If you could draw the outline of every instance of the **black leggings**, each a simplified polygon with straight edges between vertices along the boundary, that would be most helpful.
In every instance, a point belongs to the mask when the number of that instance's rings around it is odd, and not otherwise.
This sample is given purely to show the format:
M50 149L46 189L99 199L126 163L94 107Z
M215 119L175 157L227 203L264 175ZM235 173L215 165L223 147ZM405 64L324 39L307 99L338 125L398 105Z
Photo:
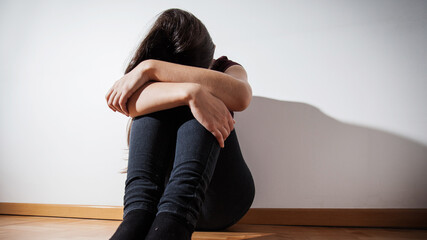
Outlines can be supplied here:
M169 212L174 213L192 222L196 230L220 230L231 226L241 219L249 209L254 199L255 193L255 187L251 173L242 156L235 129L231 132L225 143L225 148L221 149L212 134L207 131L192 115L189 107L183 106L137 117L132 122L129 149L129 159L124 202L124 215L135 209L143 209L153 212Z

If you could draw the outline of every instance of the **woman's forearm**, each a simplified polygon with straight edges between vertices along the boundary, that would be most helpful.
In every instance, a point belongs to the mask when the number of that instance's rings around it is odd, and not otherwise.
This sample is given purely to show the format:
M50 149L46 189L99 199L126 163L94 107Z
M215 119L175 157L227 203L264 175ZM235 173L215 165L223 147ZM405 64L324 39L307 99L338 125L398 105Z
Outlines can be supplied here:
M150 59L142 62L139 67L143 72L140 74L147 74L150 80L163 82L176 83L181 83L185 82L190 83L196 83L201 85L212 94L222 100L229 110L234 111L242 111L248 106L252 96L251 88L246 78L246 73L242 68L235 71L237 77L221 72L208 69L177 64L164 61Z
M202 86L197 83L181 83L149 82L145 84L132 95L127 103L127 107L129 111L129 116L135 117L184 105L188 105L195 119L216 138L221 147L224 147L224 142L234 127L235 122L225 104L218 98L214 96Z
M127 107L129 112L129 117L135 117L163 110L185 105L188 105L189 97L195 90L198 86L196 84L188 83L176 83L154 82L150 81L145 84L136 91L129 99L127 103Z

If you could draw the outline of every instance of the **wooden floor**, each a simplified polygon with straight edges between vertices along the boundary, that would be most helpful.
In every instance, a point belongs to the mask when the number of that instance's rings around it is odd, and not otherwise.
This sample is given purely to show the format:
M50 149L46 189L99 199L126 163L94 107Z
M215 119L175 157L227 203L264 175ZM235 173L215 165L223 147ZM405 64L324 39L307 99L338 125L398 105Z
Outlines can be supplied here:
M371 240L376 239L427 239L427 230L372 228L354 228L332 227L314 227L292 226L252 225L237 224L223 232L194 232L192 240L212 240L219 239L223 240L242 239L260 240L287 239L301 239L305 240L320 239L338 239L342 240L349 239L367 239ZM108 240L120 223L121 221L105 220L63 218L24 216L0 215L0 239L15 240L59 240L63 239L72 240Z

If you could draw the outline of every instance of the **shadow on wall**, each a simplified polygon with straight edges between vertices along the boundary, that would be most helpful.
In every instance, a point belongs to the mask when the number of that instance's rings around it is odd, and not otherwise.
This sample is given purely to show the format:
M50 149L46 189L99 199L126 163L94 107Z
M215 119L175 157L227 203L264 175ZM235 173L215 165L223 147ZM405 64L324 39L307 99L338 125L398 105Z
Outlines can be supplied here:
M427 146L394 134L370 128L344 123L329 117L315 107L304 103L280 101L261 97L253 97L250 107L242 112L236 113L236 129L245 159L252 172L256 185L256 197L252 207L284 208L427 208Z

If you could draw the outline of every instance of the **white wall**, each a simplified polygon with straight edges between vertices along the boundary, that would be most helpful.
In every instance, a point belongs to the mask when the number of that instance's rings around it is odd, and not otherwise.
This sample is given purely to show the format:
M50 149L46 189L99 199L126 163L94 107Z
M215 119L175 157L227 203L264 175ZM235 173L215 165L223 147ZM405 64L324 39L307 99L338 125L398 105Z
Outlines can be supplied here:
M68 204L122 205L125 175L118 172L125 167L127 117L109 110L104 98L107 91L121 76L135 48L158 13L168 8L177 7L188 10L200 18L208 28L217 46L216 57L224 55L240 63L247 69L255 97L250 107L244 112L236 114L236 127L244 154L255 178L257 193L253 207L313 208L322 207L337 208L342 207L427 208L427 109L424 105L427 101L427 1L315 1L178 1L2 1L0 6L0 202L14 202Z

